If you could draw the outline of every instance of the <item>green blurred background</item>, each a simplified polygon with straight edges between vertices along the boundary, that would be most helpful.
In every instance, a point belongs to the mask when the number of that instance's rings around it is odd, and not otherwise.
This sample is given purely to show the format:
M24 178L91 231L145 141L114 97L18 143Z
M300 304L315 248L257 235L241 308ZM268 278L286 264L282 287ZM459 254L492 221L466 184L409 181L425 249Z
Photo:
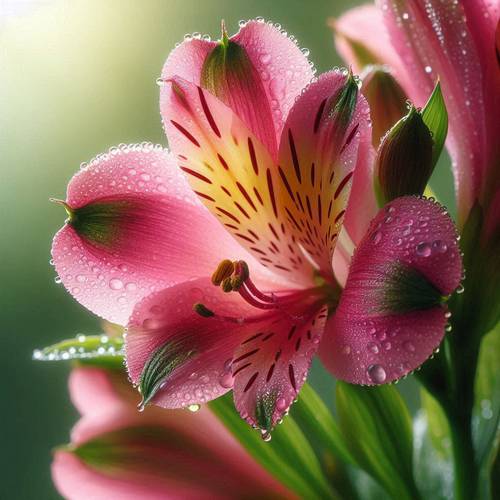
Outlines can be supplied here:
M309 48L319 72L340 64L326 20L360 1L306 0L142 0L73 0L59 1L0 0L0 134L1 284L0 291L2 392L1 427L2 431L0 499L42 499L59 498L50 481L51 447L67 441L69 431L77 416L68 399L66 388L68 365L36 363L31 360L32 350L81 332L98 333L100 323L68 295L62 286L54 283L55 271L49 264L51 239L66 217L62 210L48 202L49 196L64 197L66 184L81 163L119 143L149 141L165 144L158 109L158 90L155 81L169 52L185 33L197 31L218 37L221 17L225 19L230 33L238 29L238 20L260 16L279 23L298 38L300 46ZM319 366L315 366L313 380L331 395L331 380L326 378ZM440 183L449 187L449 176L442 164Z

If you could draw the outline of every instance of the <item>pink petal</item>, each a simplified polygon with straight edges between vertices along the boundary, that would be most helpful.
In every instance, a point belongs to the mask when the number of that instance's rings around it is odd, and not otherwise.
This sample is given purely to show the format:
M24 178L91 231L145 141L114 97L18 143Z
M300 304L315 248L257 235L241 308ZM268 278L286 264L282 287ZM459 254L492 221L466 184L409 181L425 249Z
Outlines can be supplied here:
M68 383L71 400L73 404L81 415L93 414L103 411L109 411L121 400L113 383L111 375L102 369L91 367L86 367L73 370L70 375Z
M346 63L352 66L354 72L360 73L368 62L361 61L353 49L356 45L369 54L371 60L368 64L384 64L389 66L401 85L406 89L411 88L411 79L400 57L391 44L391 41L384 27L382 13L373 5L363 5L349 10L337 19L331 20L330 25L334 29L336 49Z
M279 160L279 179L283 202L289 223L296 238L326 277L331 275L331 261L338 234L341 228L352 182L353 168L356 162L364 163L367 159L358 157L361 138L363 141L363 156L371 141L368 123L369 110L363 97L358 93L355 108L349 116L338 120L347 120L346 124L340 124L332 114L341 93L346 87L357 89L354 82L350 84L351 78L337 71L333 71L320 76L318 80L308 86L295 103L289 114L280 143Z
M125 325L135 304L153 291L162 289L175 283L203 275L211 274L223 257L242 258L243 249L223 231L217 221L199 202L169 153L162 149L128 147L111 151L93 160L88 167L77 173L69 183L67 202L74 209L98 203L118 204L126 202L130 208L116 218L109 230L118 230L107 244L99 244L78 233L72 225L68 224L54 237L52 253L56 269L64 285L77 300L96 314L116 323Z
M212 213L217 216L236 239L265 266L286 278L302 285L310 285L313 271L311 265L300 255L301 251L293 239L281 203L279 178L275 164L268 152L232 111L209 93L186 81L178 78L162 87L161 112L170 146L180 159L181 168L186 174L194 190Z
M375 198L374 183L374 171L375 151L372 146L371 139L371 130L367 127L359 127L360 134L358 152L349 199L344 219L344 227L347 231L352 242L357 246L368 228L369 222L375 215L378 209L378 205ZM366 109L367 105L366 100L361 100L358 106L362 109ZM370 113L367 109L365 113Z
M103 407L89 409L73 430L71 448L61 449L56 452L52 468L52 475L58 491L66 498L73 499L145 498L149 499L172 498L217 498L238 496L241 491L251 490L262 496L271 495L288 496L288 492L257 464L208 409L203 409L195 414L189 412L167 411L157 408L149 408L143 413L138 413L131 399L129 385L123 376L92 368L79 368L74 372L71 388L73 399L82 399L80 392L86 393L94 383L95 392ZM110 439L113 447L113 462L106 463L106 454L100 454L105 465L86 463L72 450L95 440L105 443ZM114 395L108 388L114 388ZM156 437L152 441L151 432Z
M300 311L277 313L259 323L255 324L253 329L247 333L234 353L232 364L232 373L234 377L234 394L235 404L240 414L250 425L258 427L264 432L269 432L283 416L295 400L300 389L306 379L312 359L318 348L326 321L327 307L317 308L304 309Z
M414 309L408 306L406 310L388 307L387 297L394 301L396 288L393 288L394 266L405 269L404 276L416 272L435 288L435 294L445 296L451 294L459 284L462 271L462 262L456 238L456 230L450 218L437 203L413 197L403 197L395 200L382 209L373 220L367 233L354 254L346 286L335 314L329 321L326 335L321 347L322 359L329 370L337 377L352 383L365 384L377 384L393 381L415 369L427 359L439 345L443 337L448 310L444 304L432 305ZM403 283L400 275L395 278L408 287L408 282Z
M392 43L412 77L412 87L405 89L415 105L422 106L430 93L439 77L449 116L449 126L448 145L452 157L457 193L459 220L462 224L480 190L487 160L484 141L486 137L482 62L467 22L466 13L461 3L430 1L425 4L413 0L402 3L389 0L380 0L378 3L384 12L384 21L391 38ZM479 5L471 5L470 10L480 11ZM493 110L488 110L494 116L499 114ZM493 56L493 45L490 50Z
M307 58L296 44L284 33L269 23L265 23L257 21L250 21L232 38L235 42L240 43L246 50L254 66L261 77L262 83L270 106L275 132L276 144L278 144L285 120L294 103L295 99L314 76L313 68ZM251 103L252 107L260 108L258 103Z
M139 383L143 368L156 350L168 342L182 345L179 349L184 352L193 352L192 356L174 370L164 385L156 394L153 400L154 404L167 408L180 408L209 401L226 393L232 386L230 374L230 361L244 331L248 329L247 325L228 322L215 317L207 318L199 315L193 311L193 304L202 303L219 314L234 317L244 317L256 312L235 293L224 294L220 288L213 285L210 279L201 279L182 283L147 297L136 307L130 321L126 341L126 355L128 371L133 383Z
M254 97L251 101L245 98L239 99L237 93L230 99L224 101L266 147L274 158L284 120L296 97L313 76L313 71L307 59L294 42L272 25L257 21L249 21L239 32L230 39L243 47L255 71L255 81L256 87L252 93ZM206 58L217 44L213 42L194 39L183 42L170 53L162 72L162 79L167 80L177 76L199 86L201 80L201 70ZM255 110L259 110L260 114L256 115Z

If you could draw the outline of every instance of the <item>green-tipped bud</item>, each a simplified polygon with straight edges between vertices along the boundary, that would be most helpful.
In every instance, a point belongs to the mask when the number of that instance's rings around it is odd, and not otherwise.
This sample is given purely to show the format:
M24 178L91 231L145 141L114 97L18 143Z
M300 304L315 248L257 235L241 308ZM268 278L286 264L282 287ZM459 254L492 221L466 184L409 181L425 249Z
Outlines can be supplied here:
M378 151L376 166L376 191L381 205L401 196L410 195L422 195L434 168L433 159L433 141L431 133L424 122L420 113L417 109L411 106L408 114L393 126L383 139Z
M249 87L256 84L258 80L258 74L250 60L244 47L229 39L223 24L223 29L221 41L217 45L208 55L204 62L201 73L201 86L205 88L224 102L228 103L232 100L231 95L235 91L234 86L240 87Z
M343 86L333 99L330 105L330 112L329 116L336 122L337 127L341 129L344 134L351 121L357 102L359 88L357 79L353 74L351 68L346 76L346 80Z
M364 72L362 76L363 83L361 91L367 100L370 108L372 125L372 142L374 147L378 147L382 138L391 127L406 114L407 110L406 102L407 98L403 90L389 71L382 66L369 66Z

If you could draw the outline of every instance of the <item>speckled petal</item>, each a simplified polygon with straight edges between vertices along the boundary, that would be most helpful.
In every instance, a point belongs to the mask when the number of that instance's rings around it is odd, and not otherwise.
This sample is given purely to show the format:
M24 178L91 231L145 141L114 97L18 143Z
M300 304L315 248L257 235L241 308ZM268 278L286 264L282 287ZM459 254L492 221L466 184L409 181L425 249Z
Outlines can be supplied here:
M456 230L450 218L437 203L414 197L403 197L395 200L379 211L355 253L350 267L348 279L338 307L333 317L329 320L321 347L321 356L327 368L338 378L357 384L377 384L394 381L420 366L440 344L445 332L447 308L442 298L452 293L461 282L462 262L457 242Z

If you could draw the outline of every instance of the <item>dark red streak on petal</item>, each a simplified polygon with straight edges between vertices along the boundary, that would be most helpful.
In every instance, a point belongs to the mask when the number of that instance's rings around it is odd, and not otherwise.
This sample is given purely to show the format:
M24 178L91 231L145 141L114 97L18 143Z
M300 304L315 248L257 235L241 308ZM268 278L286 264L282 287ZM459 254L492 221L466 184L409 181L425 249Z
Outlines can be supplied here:
M238 188L245 198L249 205L253 208L256 213L257 211L257 209L255 205L247 192L243 186L238 182L236 182L236 184Z
M236 359L233 360L233 364L238 362L244 359L253 355L259 351L259 348L257 348L242 355Z
M269 382L272 377L274 370L275 366L274 362L270 367L266 377L266 382Z
M313 130L314 133L318 133L317 132L319 128L320 122L326 103L327 99L325 98L321 103L319 107L315 118Z
M359 123L354 126L341 149L340 153L341 155L344 151L349 145L356 133L359 127Z
M334 221L334 223L336 223L341 219L345 212L345 210L342 210L336 217Z
M197 195L203 198L213 202L216 200L214 199L210 196L198 191L194 191Z
M181 171L182 170L190 175L191 175L209 184L212 184L212 180L199 173L186 167L181 167Z
M186 130L183 126L173 120L171 120L171 122L186 138L192 142L195 146L200 147L200 146L199 142L195 139L191 133Z
M259 373L260 372L255 372L249 380L246 386L245 387L243 392L247 392L251 387L255 381Z
M342 190L349 181L351 178L353 174L353 172L351 172L345 176L338 186L336 192L335 190L334 198L335 200L339 196Z
M289 129L288 134L289 143L290 147L291 154L296 176L299 183L301 183L301 173L300 166L294 141L291 129Z
M229 170L229 167L223 156L218 153L217 154L218 158L221 164L225 170Z
M216 123L212 115L205 98L203 91L199 86L198 88L199 96L202 107L206 117L214 133L215 133L217 137L221 138L221 135Z
M237 375L240 372L246 368L252 365L252 363L248 363L240 367L235 371L233 373L233 377Z
M289 378L292 386L295 391L297 390L293 366L290 363L289 366Z
M241 224L240 220L235 216L231 213L225 210L220 207L217 207L215 208L223 214L235 221L236 223Z
M270 169L267 169L267 181L269 193L273 209L274 214L277 219L278 216L276 203L272 181L271 173Z
M252 165L254 170L255 174L258 175L258 164L254 147L251 138L248 138L248 148Z

